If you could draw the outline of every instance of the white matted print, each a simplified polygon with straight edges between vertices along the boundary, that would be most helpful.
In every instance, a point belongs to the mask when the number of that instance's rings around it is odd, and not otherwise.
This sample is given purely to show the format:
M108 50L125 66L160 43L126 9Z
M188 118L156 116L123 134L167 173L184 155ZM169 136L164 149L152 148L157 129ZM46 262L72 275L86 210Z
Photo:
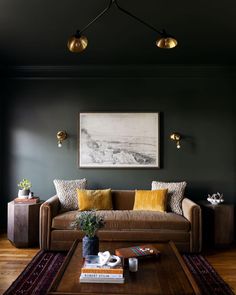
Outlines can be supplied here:
M133 168L159 168L159 113L80 113L79 134L79 167L98 168Z

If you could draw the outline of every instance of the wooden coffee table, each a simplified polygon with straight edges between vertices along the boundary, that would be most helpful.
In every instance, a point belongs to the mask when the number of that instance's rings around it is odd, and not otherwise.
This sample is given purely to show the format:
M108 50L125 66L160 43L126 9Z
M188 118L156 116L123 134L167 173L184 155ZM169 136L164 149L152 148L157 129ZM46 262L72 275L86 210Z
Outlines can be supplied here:
M80 271L82 263L81 248L82 244L76 241L70 250L64 262L51 285L47 293L57 295L62 294L73 295L78 294L82 295L95 294L99 295L104 294L108 295L121 294L129 295L134 294L156 294L168 295L173 294L179 295L192 294L201 294L192 276L175 246L173 242L161 243L152 243L157 249L161 251L161 256L157 259L152 259L150 258L139 261L138 272L132 273L125 269L125 284L111 284L79 283ZM108 250L113 254L115 249L137 245L147 244L147 242L136 243L132 242L100 242L100 251Z

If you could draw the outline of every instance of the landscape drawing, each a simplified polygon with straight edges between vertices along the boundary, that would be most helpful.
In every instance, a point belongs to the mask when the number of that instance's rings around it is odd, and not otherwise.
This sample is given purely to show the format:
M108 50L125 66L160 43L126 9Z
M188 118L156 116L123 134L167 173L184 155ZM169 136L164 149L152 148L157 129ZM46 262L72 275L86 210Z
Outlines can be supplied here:
M84 167L105 168L103 167L120 168L125 167L130 168L134 167L141 168L153 168L151 167L159 168L159 113L80 113L79 136L79 166Z

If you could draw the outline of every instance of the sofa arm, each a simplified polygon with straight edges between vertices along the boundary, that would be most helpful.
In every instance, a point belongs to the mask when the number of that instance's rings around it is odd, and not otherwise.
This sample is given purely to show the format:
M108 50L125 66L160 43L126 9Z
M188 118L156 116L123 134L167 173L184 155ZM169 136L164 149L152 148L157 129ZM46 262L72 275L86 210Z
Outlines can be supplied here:
M201 210L200 206L195 203L189 199L188 198L184 198L182 202L183 216L187 219L188 219L191 224L190 248L190 252L200 252L202 248L202 221Z
M40 208L40 218L39 222L40 226L40 238L39 236L40 244L40 248L46 250L50 249L50 240L51 230L52 218L58 214L60 206L60 202L58 197L57 196L53 196L42 204Z

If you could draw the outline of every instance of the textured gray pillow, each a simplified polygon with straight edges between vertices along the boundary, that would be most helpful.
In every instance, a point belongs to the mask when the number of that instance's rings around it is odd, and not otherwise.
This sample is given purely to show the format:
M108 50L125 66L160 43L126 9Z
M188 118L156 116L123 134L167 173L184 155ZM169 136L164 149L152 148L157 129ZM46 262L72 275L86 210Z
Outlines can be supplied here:
M182 207L182 201L184 197L184 194L185 188L187 184L184 180L184 182L162 182L152 181L152 190L164 189L168 189L168 193L167 208L168 211L171 211L178 214L183 214Z
M78 209L78 200L77 193L76 189L85 189L86 187L86 183L87 183L86 179L70 180L62 180L56 179L53 181L56 189L56 192L61 204L61 208L63 211L76 210Z

